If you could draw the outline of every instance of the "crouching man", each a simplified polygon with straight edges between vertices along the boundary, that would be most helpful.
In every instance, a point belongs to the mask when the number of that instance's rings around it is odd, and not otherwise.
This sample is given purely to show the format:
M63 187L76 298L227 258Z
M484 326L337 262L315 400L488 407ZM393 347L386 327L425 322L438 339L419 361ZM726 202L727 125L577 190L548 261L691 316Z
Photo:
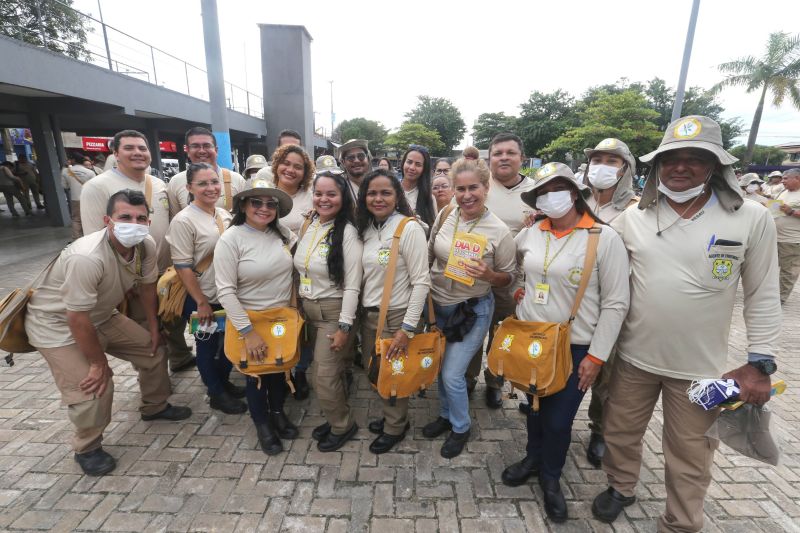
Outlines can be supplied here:
M105 228L78 239L62 252L29 302L26 320L26 329L30 342L46 359L75 429L72 443L76 460L87 475L104 475L115 469L116 461L101 446L103 431L110 422L114 384L106 353L130 362L138 372L141 397L141 420L181 420L191 416L191 408L169 405L170 385L156 317L157 311L156 283L158 275L156 245L149 233L149 210L142 192L126 189L113 194L108 201ZM148 330L117 311L127 292L138 286L147 315Z

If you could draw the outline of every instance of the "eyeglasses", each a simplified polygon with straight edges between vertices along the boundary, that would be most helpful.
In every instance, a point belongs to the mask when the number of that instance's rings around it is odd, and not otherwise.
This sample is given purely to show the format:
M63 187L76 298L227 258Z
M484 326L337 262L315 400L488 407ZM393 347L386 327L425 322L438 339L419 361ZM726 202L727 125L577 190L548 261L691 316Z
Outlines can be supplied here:
M443 190L451 189L449 184L443 184L441 185L436 185L432 186L432 191Z
M365 161L367 157L365 153L361 152L357 154L351 154L344 157L345 161L351 163L357 160L361 162Z
M450 171L450 168L445 168L447 169L435 169L434 174L437 175L448 175Z
M201 149L206 150L210 150L216 147L214 145L210 143L204 143L202 144L194 143L188 145L188 148L192 150L199 150Z
M410 144L408 148L409 151L417 151L422 153L426 155L428 155L428 149L424 146L416 144Z
M205 181L193 182L192 184L195 186L202 188L206 188L210 186L218 186L221 182L217 179L213 179L215 180Z
M249 202L252 207L257 210L265 207L271 210L277 210L279 203L274 200L269 200L265 201L257 198L250 198Z

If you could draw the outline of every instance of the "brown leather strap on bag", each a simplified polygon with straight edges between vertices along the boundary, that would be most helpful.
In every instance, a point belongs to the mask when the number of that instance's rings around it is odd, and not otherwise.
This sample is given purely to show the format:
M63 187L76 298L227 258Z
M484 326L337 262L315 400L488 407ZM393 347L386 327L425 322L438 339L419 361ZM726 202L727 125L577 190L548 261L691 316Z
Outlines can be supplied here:
M391 296L392 288L396 272L398 256L399 256L399 241L406 224L417 219L413 217L405 217L398 225L394 233L390 250L390 257L386 272L382 297L380 307L376 333L376 337L380 338L385 326ZM427 297L429 309L429 319L431 324L435 324L435 316L433 303L430 292Z
M596 224L588 230L588 238L582 274L575 301L570 312L570 317L567 323L572 323L576 316L581 302L589 283L592 271L594 267L601 229L599 225Z
M144 186L145 190L144 192L147 205L150 213L154 212L152 201L153 189L152 181L153 177L149 175L145 175L145 182Z
M233 198L232 191L231 178L231 174L229 170L223 168L222 170L224 187L225 195L225 209L231 212Z
M210 266L213 260L213 251L206 256L197 264L193 270L197 274L201 274L205 272ZM224 227L222 219L219 214L215 214L215 219L220 236L224 231Z

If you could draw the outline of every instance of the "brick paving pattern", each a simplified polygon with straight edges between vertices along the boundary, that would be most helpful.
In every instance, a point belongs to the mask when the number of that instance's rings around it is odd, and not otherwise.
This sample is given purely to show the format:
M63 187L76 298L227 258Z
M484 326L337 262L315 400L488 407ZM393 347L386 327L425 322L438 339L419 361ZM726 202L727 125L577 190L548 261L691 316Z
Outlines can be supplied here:
M571 520L561 526L550 523L543 514L541 491L535 481L517 488L504 487L499 478L504 467L523 457L526 435L523 418L513 397L498 411L485 408L480 384L471 402L472 436L463 455L451 460L440 458L442 438L431 441L422 437L420 428L437 414L436 390L411 402L412 433L391 453L376 457L367 450L373 437L366 429L367 421L380 415L380 405L363 372L358 372L351 402L361 431L337 453L318 453L309 433L324 420L313 398L303 402L287 401L287 412L302 432L296 441L283 441L287 451L271 458L261 453L250 417L223 415L209 408L196 370L172 376L174 403L190 405L195 414L183 423L143 422L139 419L137 377L126 362L112 360L116 385L113 420L106 432L104 446L119 462L113 474L98 479L82 475L68 445L70 426L45 361L37 354L17 355L15 367L0 369L0 530L105 531L373 531L383 533L451 531L655 531L655 520L664 508L663 459L660 442L661 415L657 410L645 437L643 466L636 501L611 527L593 520L590 508L593 497L605 488L605 475L586 462L588 394L575 422L571 449L562 480ZM790 385L786 393L772 401L774 429L782 443L782 464L775 468L738 455L723 446L717 454L705 508L707 532L800 531L800 443L798 439L800 388L800 288L790 299L784 313L778 376ZM51 255L48 250L22 264L0 259L7 266L0 278L0 296L29 276ZM744 359L745 332L740 304L735 308L728 365L732 368Z

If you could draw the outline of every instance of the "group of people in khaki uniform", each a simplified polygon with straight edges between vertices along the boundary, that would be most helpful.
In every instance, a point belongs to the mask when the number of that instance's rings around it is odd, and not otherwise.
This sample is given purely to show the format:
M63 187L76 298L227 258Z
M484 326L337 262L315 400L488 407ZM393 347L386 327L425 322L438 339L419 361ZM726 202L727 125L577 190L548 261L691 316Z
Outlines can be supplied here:
M470 157L447 163L433 180L446 177L452 200L439 202L431 185L431 158L424 147L411 146L403 158L401 183L390 169L373 170L367 141L347 141L336 158L322 155L314 164L298 144L290 143L276 150L269 173L266 158L248 159L247 179L217 167L214 136L199 127L187 132L186 147L193 165L166 185L143 173L150 161L146 143L138 132L120 132L115 138L116 167L82 185L80 208L85 235L63 251L29 305L28 334L50 365L76 430L73 446L86 473L106 473L114 461L99 445L110 418L113 383L104 352L129 360L140 373L143 419L190 417L189 409L168 404L167 357L157 330L155 281L168 265L176 266L202 323L211 323L213 310L224 310L252 354L263 353L264 344L250 323L246 311L286 306L297 297L307 322L306 364L312 355L311 378L325 422L311 432L321 452L337 451L359 431L348 401L348 374L359 337L363 356L369 358L376 336L392 339L387 359L402 358L411 338L423 329L423 308L430 292L440 329L449 327L453 315L469 310L475 321L448 341L439 378L439 415L422 428L427 439L447 434L440 452L445 459L460 455L470 436L469 393L482 367L484 341L493 324L512 314L527 321L561 322L570 318L591 233L599 233L596 260L572 328L573 371L564 390L537 401L538 410L521 406L527 417L528 439L524 459L505 468L501 480L512 487L538 476L548 517L556 523L567 519L567 507L559 482L570 444L572 423L585 392L592 388L589 462L606 470L609 486L592 503L593 516L610 524L633 501L642 457L642 439L658 398L662 399L667 506L658 527L666 531L700 531L716 442L704 435L719 413L691 404L685 391L693 379L728 377L737 380L744 401L760 405L768 401L779 333L784 279L790 291L798 270L779 275L779 256L797 258L800 211L800 171L783 175L782 218L744 196L731 166L736 160L723 149L719 125L707 117L690 115L670 124L658 149L639 159L653 167L639 199L631 188L637 160L621 139L606 139L585 153L588 165L579 180L563 163L548 163L531 178L519 173L525 157L521 139L513 134L498 134L489 145L489 163ZM245 390L228 383L227 370L217 362L220 334L214 333L198 341L198 366L214 408L231 413L249 411L265 454L281 453L284 439L297 439L298 431L283 411L284 377L247 378ZM407 399L383 403L383 417L370 423L372 453L386 453L402 441L410 427ZM739 282L743 286L748 345L747 361L731 371L726 368L730 317ZM458 232L482 236L482 258L465 267L471 286L444 274ZM399 223L404 222L385 326L377 332L389 248ZM491 409L503 406L503 383L486 370L486 403ZM416 207L432 206L437 216L423 221ZM213 265L199 274L193 269L213 252ZM126 299L130 319L115 310Z

